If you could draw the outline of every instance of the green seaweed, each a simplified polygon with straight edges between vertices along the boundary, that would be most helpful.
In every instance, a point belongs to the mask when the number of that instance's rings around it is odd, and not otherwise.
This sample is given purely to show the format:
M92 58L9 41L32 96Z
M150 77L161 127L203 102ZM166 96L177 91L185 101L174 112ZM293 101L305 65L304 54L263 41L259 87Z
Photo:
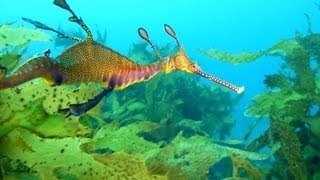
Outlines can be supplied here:
M85 102L101 92L101 87L93 83L70 86L52 87L39 80L35 80L12 89L7 89L0 92L0 108L3 112L0 117L1 128L0 141L0 163L0 170L4 178L65 179L98 179L109 178L119 179L123 178L150 179L193 179L206 178L210 167L225 158L234 155L241 157L244 163L253 160L260 161L270 158L280 147L278 143L274 145L271 152L266 155L234 148L214 142L210 137L218 137L223 141L230 132L234 122L231 114L239 98L234 98L229 91L213 85L200 82L200 78L177 72L167 76L161 75L147 82L128 87L126 91L114 92L98 106L79 118L72 117L66 118L61 114L57 113L59 109L67 107L71 104ZM158 60L155 55L147 51L145 45L138 45L130 52L132 56L140 57L146 54L147 58L139 58L145 63ZM159 49L160 53L166 55L173 51L169 44Z
M248 107L245 114L248 116L255 116L259 117L264 116L268 116L270 115L275 116L279 118L283 121L290 122L295 120L301 116L300 107L296 107L296 102L299 102L305 100L307 96L299 93L290 89L286 90L284 90L276 92L268 92L262 93L255 97L254 97L253 101L254 105ZM281 101L278 100L281 99Z
M264 51L257 53L242 52L239 54L235 54L227 52L221 51L215 50L217 49L212 49L207 51L202 49L199 49L199 52L208 57L215 59L232 63L234 65L238 65L243 63L247 63L255 60L261 57L266 54Z
M273 56L282 58L284 60L282 64L279 72L271 75L267 75L264 82L270 90L266 92L262 92L253 99L253 103L247 108L246 115L258 117L269 117L270 121L270 129L260 137L259 137L248 146L251 149L258 150L277 141L281 143L281 151L277 152L275 156L278 162L278 167L281 169L288 167L288 171L272 175L278 177L292 177L296 179L306 179L308 175L307 166L304 162L302 150L306 146L302 146L298 134L293 129L301 129L308 132L311 130L311 134L318 134L313 126L309 129L303 128L305 123L316 122L311 119L318 119L319 113L312 115L309 113L313 106L319 106L318 78L316 75L319 70L318 66L314 68L311 67L311 62L314 58L319 63L319 57L315 48L319 47L320 41L317 42L317 36L313 34L304 37L300 35L295 38L297 39L282 40L278 42L269 49L261 51L263 56ZM234 64L238 64L246 62L251 62L256 60L253 53L251 56L243 55L235 55L231 58L221 56L224 60ZM212 58L220 54L212 50ZM314 123L309 125L316 126ZM295 151L289 150L294 148Z
M16 28L9 25L4 25L0 26L0 50L6 47L10 46L15 47L19 47L26 46L30 43L36 41L50 41L51 39L48 35L44 33L40 30L34 30L24 27L20 27Z
M145 121L140 121L126 126L120 127L118 123L114 122L101 127L95 134L92 140L93 145L91 147L91 151L99 149L108 149L115 152L122 151L129 154L134 154L140 159L145 160L156 154L159 149L162 143L155 143L147 141L138 135L139 133L144 132L150 131L160 126L159 125L151 122Z
M11 73L21 60L20 58L26 51L25 47L26 47L33 42L37 41L46 42L51 41L51 39L48 35L43 32L39 30L35 30L24 27L14 27L11 25L1 25L0 28L0 64L5 67L8 71L8 73Z
M42 99L39 99L28 105L25 110L17 111L11 114L6 106L0 105L0 109L2 112L6 112L6 114L2 113L2 116L0 120L1 127L0 128L0 137L4 136L16 128L21 127L26 128L44 137L61 137L74 136L87 133L90 130L75 121L66 122L64 116L59 114L53 115L48 114L42 107Z
M87 154L80 149L81 144L88 142L91 139L83 138L74 138L52 139L43 139L23 129L17 129L11 132L1 143L0 154L11 159L11 161L18 161L31 169L38 178L45 179L84 179L102 179L111 177L118 178L129 177L141 179L142 178L158 179L159 176L154 176L149 174L147 169L142 161L130 155L120 152L109 155Z
M26 107L34 101L39 99L43 99L43 107L47 113L52 114L58 112L59 109L67 108L70 104L81 103L85 102L89 99L94 97L101 91L100 87L94 84L82 84L79 86L62 86L52 87L41 80L37 79L21 85L15 88L2 90L0 93L0 103L3 107L7 109L7 113L11 114L17 111L26 109Z
M270 48L256 53L245 52L245 51L238 54L236 53L227 52L223 51L219 51L215 49L207 50L199 49L199 52L206 56L210 58L215 59L222 61L228 62L234 65L240 65L238 64L248 63L257 60L263 56L280 56L280 57L291 54L295 49L296 48L302 47L296 40L292 40L288 39L290 40L281 40L279 41L274 45Z
M178 134L178 135L169 145L165 147L157 157L152 161L150 166L159 174L163 174L169 171L169 177L171 176L176 178L178 177L188 179L205 179L209 172L209 167L218 162L223 158L227 157L231 154L236 154L244 158L252 160L263 160L267 159L279 148L279 144L275 145L272 151L268 154L263 155L261 154L255 153L220 145L214 143L210 138L201 136L193 136L189 138L182 137L182 134Z
M14 48L14 50L5 52L5 53L0 55L0 64L5 67L6 67L6 68L9 72L8 71L9 75L11 72L16 66L21 59L20 59L22 54L24 54L24 52L19 53L18 50L21 48Z

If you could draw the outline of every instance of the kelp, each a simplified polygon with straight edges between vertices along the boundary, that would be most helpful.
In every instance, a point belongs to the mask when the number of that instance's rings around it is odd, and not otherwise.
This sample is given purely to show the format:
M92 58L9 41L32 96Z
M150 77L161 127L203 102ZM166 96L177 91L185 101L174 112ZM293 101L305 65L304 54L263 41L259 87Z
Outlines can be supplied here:
M289 171L281 171L277 174L270 175L280 178L289 177L297 179L306 179L308 175L308 170L309 166L305 164L303 157L302 151L307 145L314 146L308 142L315 141L319 143L319 139L315 139L314 135L304 137L299 134L319 134L315 127L319 127L314 119L318 119L320 114L318 110L313 109L320 106L318 85L319 87L319 78L317 75L319 72L319 58L318 47L320 47L319 34L310 34L306 36L297 33L296 39L281 40L267 50L263 50L258 53L246 53L236 54L224 52L220 52L216 50L208 51L202 51L202 53L212 58L218 58L236 65L256 60L262 56L280 57L284 60L278 73L266 76L264 83L269 89L267 92L262 92L253 99L253 103L246 109L246 115L260 118L264 117L268 117L270 121L270 127L265 133L252 142L247 148L257 150L271 145L278 140L281 144L281 150L275 155L279 169L287 168ZM312 126L305 129L306 123ZM301 143L299 138L308 141ZM316 65L312 65L315 61Z
M38 79L24 84L15 88L8 89L0 91L0 103L7 109L7 113L14 113L15 111L22 110L26 109L26 106L36 100L43 98L43 108L50 114L56 113L60 109L66 108L71 104L82 103L94 97L101 91L101 87L94 84L82 84L78 86L60 86L52 87L41 80Z
M238 65L243 63L247 63L255 60L265 55L267 53L263 51L262 52L256 53L242 52L238 54L235 54L223 51L219 51L215 49L211 49L207 51L202 49L199 49L199 52L206 56L210 58L228 62L232 63L234 65Z
M14 27L10 25L1 25L0 28L0 64L6 68L9 74L10 73L11 73L15 66L19 63L21 59L20 59L23 54L25 54L26 50L24 48L28 46L31 43L35 41L39 41L46 42L51 40L49 36L41 31L39 30L34 30L23 27Z
M43 179L99 179L112 178L117 179L125 178L148 179L165 179L158 176L150 175L146 167L143 162L131 155L121 152L114 153L109 155L89 154L83 152L80 147L82 144L87 142L91 139L83 138L44 139L37 136L24 129L17 129L10 133L7 137L2 139L0 143L1 148L0 153L2 157L4 156L10 159L10 161L22 164L28 167L27 177L37 177ZM15 176L12 174L8 174L11 178ZM6 171L10 171L10 167L7 167ZM7 172L1 172L6 176Z
M13 72L12 71L17 65L19 61L20 63L21 57L25 52L25 50L21 52L19 52L20 48L15 48L11 51L7 51L3 54L0 55L0 64L6 68L9 74Z
M97 150L102 150L107 149L110 151L115 152L122 151L129 154L135 154L140 159L145 160L153 156L158 152L160 147L163 143L156 143L150 142L139 136L139 133L151 131L153 129L159 127L159 125L151 122L145 121L140 121L126 126L120 127L117 122L113 122L102 127L97 131L92 139L91 144L87 150L93 152Z
M83 135L90 132L90 130L79 123L77 117L70 117L66 119L64 114L58 114L59 109L67 108L70 104L81 103L86 102L87 100L92 98L100 92L101 88L92 84L82 84L78 86L61 87L63 86L52 87L39 80L36 80L19 87L0 91L0 109L2 112L0 118L0 122L1 126L0 131L0 137L17 127L22 127L30 129L34 132L40 133L43 137L62 137L79 135ZM99 106L95 107L97 108L91 110L92 114L95 114Z
M0 120L0 137L4 136L16 128L21 127L28 129L35 133L40 135L43 137L66 137L70 136L83 135L90 132L90 130L75 120L66 121L63 115L57 114L52 115L47 113L43 108L42 104L44 99L38 99L27 105L24 110L15 111L15 112L10 111L5 105L0 105L0 109L2 113L2 116Z
M253 101L254 105L248 107L245 113L248 116L257 116L255 117L267 116L271 115L279 117L282 121L286 121L288 122L293 121L300 117L297 116L301 116L301 110L300 108L296 106L296 102L299 102L305 100L306 96L290 89L285 90L285 89L281 91L269 92L262 93L254 97ZM288 115L292 115L294 117L292 117ZM281 99L281 101L278 100Z
M234 104L238 101L238 97L233 97L228 91L209 85L201 83L199 78L185 75L179 71L168 76L160 75L154 78L145 84L138 84L127 88L127 91L116 92L110 95L107 102L102 107L104 116L108 119L117 119L122 125L141 120L150 120L168 125L175 135L180 131L184 129L192 133L204 133L210 135L215 134L222 137L227 136L234 123L234 119L230 116L234 108ZM198 131L194 131L187 127L193 127L193 124L198 124ZM212 103L218 106L205 106ZM190 120L183 123L179 123L186 119ZM190 121L190 125L185 123ZM172 133L167 133L168 135Z
M259 169L257 168L253 165L247 160L244 158L238 155L234 154L231 154L229 155L232 160L233 164L233 168L232 177L234 178L238 177L239 172L240 168L242 168L246 170L250 175L252 179L257 180L258 180L262 179L262 175Z
M35 176L41 178L73 178L77 179L82 178L126 178L134 177L140 179L194 179L205 178L209 171L209 167L218 162L224 157L234 154L250 160L264 160L270 157L280 147L277 144L269 154L264 155L233 148L216 144L208 137L198 136L194 136L189 138L183 137L181 133L170 143L164 147L160 144L144 140L139 134L144 131L148 131L160 125L156 123L146 122L137 122L128 126L120 127L113 122L108 124L102 125L99 131L94 134L93 138L77 137L68 137L57 139L41 138L25 129L17 128L9 133L6 137L0 139L0 147L1 161L15 162L0 168L5 170L4 175L15 177L9 173L15 170L16 164L23 165L26 174L30 176Z
M263 56L284 56L292 53L294 49L300 46L301 47L297 41L288 39L290 40L281 40L279 41L269 49L263 50L259 52L253 53L248 52L234 53L216 50L216 49L207 50L199 49L199 52L206 56L210 58L215 59L222 61L228 62L234 65L239 65L244 63L248 63L256 60L262 57Z
M285 158L287 162L290 173L293 175L294 179L307 179L307 171L306 166L304 162L303 157L301 150L301 144L299 140L298 136L295 132L292 126L291 126L287 123L280 121L272 117L271 120L270 130L271 130L273 141L280 141L281 145L282 145L281 152ZM275 156L280 156L278 152Z
M30 43L36 41L50 41L50 37L46 34L44 33L40 30L34 30L24 27L20 27L16 28L9 25L3 25L1 26L0 27L0 50L4 48L9 46L16 47L21 47L19 48L26 46Z
M193 136L189 138L185 138L180 134L167 146L166 146L151 164L151 166L154 170L152 171L162 174L169 170L169 177L184 179L205 179L209 172L209 167L218 162L225 157L229 157L230 154L236 154L244 158L252 160L264 160L269 158L273 153L279 149L279 144L275 145L270 153L264 155L252 152L244 151L239 149L233 148L226 146L215 144L210 138L201 136Z
M234 122L231 114L238 99L232 97L229 92L215 86L201 83L198 78L177 72L169 76L160 76L147 83L143 83L128 87L125 91L112 93L106 101L102 101L99 106L78 119L73 117L65 118L63 114L59 114L58 110L67 107L71 104L85 102L96 95L101 91L101 87L93 83L70 86L61 86L51 87L39 80L35 80L15 88L0 91L0 108L3 112L0 117L1 128L0 145L0 168L3 178L73 179L120 179L124 178L141 179L206 179L210 167L231 154L241 157L248 162L252 160L260 161L269 158L279 149L279 144L274 145L271 152L267 154L261 154L217 144L209 137L218 136L223 140L230 130ZM159 49L161 54L165 54L171 51L169 45ZM140 55L145 46L139 46L140 50L135 52ZM156 57L150 53L149 60L154 61ZM216 104L217 106L206 106L209 104ZM160 138L154 139L155 135Z

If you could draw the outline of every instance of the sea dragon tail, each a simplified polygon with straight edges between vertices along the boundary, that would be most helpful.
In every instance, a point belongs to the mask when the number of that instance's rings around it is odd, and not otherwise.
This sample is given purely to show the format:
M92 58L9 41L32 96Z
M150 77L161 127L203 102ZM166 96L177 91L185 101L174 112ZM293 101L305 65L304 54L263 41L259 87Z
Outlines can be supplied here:
M48 83L52 85L59 85L61 84L63 79L61 73L60 73L58 65L52 62L52 61L49 57L45 55L46 56L41 56L33 58L23 65L16 70L12 75L6 76L6 69L2 66L0 64L0 89L4 89L14 87L36 78L42 78Z

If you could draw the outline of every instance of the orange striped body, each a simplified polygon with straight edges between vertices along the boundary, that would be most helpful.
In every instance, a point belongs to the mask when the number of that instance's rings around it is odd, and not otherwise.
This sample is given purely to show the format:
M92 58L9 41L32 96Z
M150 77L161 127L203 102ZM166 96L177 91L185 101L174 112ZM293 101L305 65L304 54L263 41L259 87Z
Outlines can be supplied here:
M62 84L72 84L82 82L96 82L100 83L106 87L110 86L110 83L114 84L114 89L122 89L132 84L139 82L148 80L157 74L161 69L161 64L157 63L149 65L140 65L136 63L124 56L115 51L100 44L96 42L86 40L75 45L69 48L56 58L57 63L60 65L60 69L62 76Z

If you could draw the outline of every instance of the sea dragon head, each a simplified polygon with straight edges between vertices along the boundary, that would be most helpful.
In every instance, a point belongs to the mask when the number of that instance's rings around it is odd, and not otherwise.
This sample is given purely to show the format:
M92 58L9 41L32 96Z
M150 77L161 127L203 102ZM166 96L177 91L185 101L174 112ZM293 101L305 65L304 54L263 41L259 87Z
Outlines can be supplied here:
M179 48L179 50L176 54L169 56L167 60L165 62L155 47L149 39L147 32L143 28L139 28L138 31L140 37L147 41L151 46L151 47L154 51L160 60L164 73L169 73L174 70L178 70L183 71L189 73L196 74L214 82L215 82L236 92L240 94L244 91L244 87L243 86L239 87L232 84L215 76L206 73L202 71L198 65L190 60L185 51L179 42L174 31L169 25L165 24L164 27L166 32L173 38L174 38Z

